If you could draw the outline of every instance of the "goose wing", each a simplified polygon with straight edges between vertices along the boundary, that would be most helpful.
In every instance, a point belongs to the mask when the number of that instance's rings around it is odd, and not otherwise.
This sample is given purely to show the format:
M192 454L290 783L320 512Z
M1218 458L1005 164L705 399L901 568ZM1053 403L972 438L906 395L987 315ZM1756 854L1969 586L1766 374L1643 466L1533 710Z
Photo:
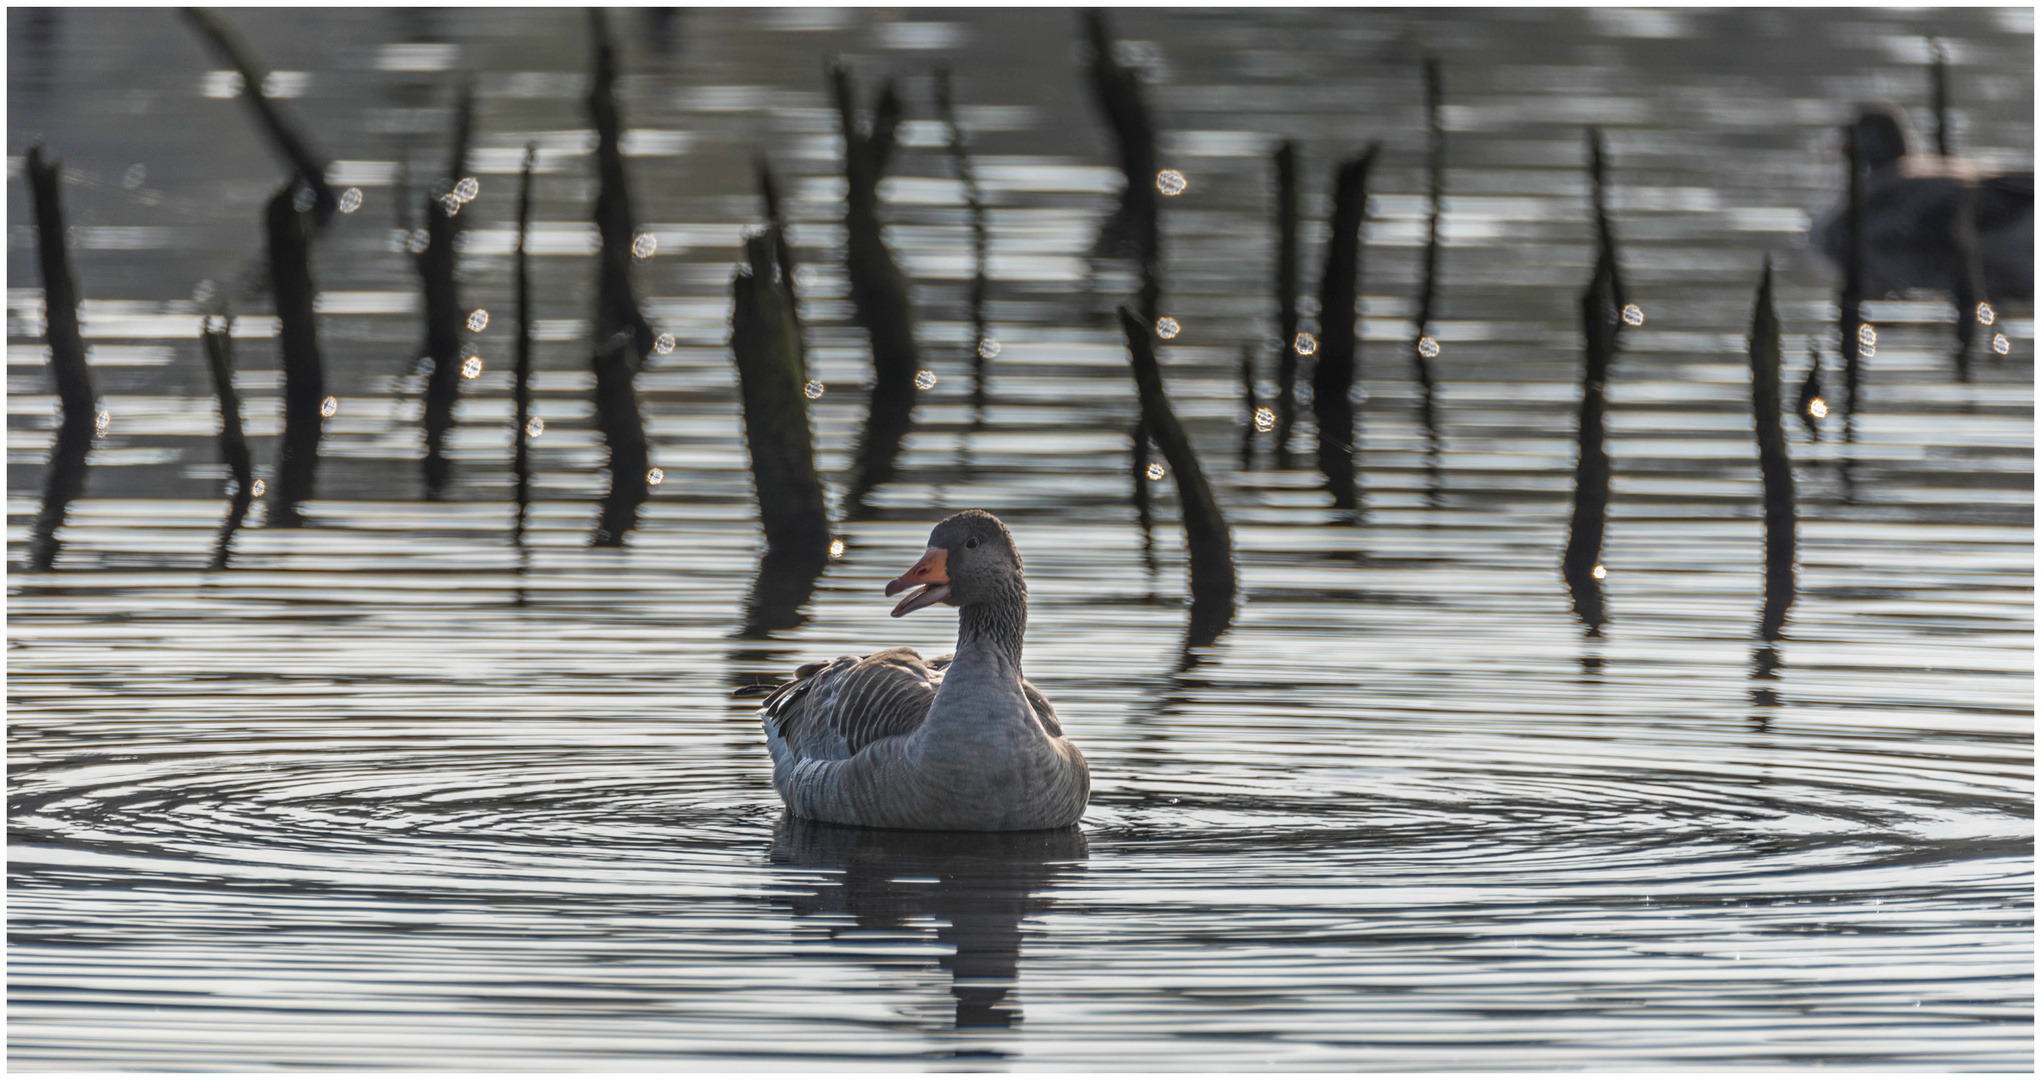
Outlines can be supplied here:
M1022 680L1021 685L1026 699L1034 711L1037 721L1049 736L1059 739L1064 734L1054 708L1042 693L1028 681Z
M762 720L776 759L782 749L798 760L850 758L876 741L915 732L928 716L949 657L928 663L914 649L892 648L862 658L845 655L828 662L805 665L796 671L796 679L776 689L761 705Z

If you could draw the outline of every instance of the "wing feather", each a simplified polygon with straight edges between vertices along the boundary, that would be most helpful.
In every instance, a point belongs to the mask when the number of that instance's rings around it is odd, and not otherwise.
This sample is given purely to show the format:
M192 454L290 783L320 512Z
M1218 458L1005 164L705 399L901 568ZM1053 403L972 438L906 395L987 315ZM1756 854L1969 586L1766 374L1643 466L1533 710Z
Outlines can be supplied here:
M762 704L762 717L768 734L782 741L795 760L850 758L877 740L913 733L926 719L943 672L929 665L911 648L893 648L861 658L843 655L825 665L805 665L797 679L780 687Z

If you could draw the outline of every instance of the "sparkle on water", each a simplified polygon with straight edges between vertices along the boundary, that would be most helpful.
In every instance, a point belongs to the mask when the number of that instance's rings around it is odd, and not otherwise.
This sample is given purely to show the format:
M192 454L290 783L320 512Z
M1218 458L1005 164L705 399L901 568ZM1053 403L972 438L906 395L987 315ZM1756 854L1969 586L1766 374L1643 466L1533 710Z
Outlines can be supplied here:
M981 358L989 360L995 358L1000 354L1002 347L998 340L987 336L979 341L977 347L977 353Z
M1606 576L1606 570L1603 565L1598 564L1593 567L1591 573L1593 578L1597 580L1603 580Z
M1274 411L1266 407L1260 407L1255 410L1253 417L1253 426L1257 432L1266 432L1272 430L1276 419Z
M266 491L266 482L262 479L258 478L253 481L250 494L254 497L260 497L264 495Z
M1860 325L1858 332L1858 342L1865 347L1875 347L1879 338L1873 324L1865 323Z
M1155 327L1157 335L1164 339L1174 339L1181 331L1181 325L1175 318L1164 316L1157 320Z
M828 550L831 558L836 558L841 557L845 549L845 541L841 538L833 538L830 542Z
M1994 335L1992 342L1992 350L1999 355L2007 355L2010 351L2010 342L2002 332Z
M932 370L922 369L914 377L914 385L921 390L928 390L935 386L938 379Z
M338 406L338 399L334 396L328 396L323 399L320 408L320 412L323 417L331 417L337 414Z
M461 203L471 202L479 196L479 181L474 177L467 177L462 179L454 186L452 193Z
M545 426L543 419L536 416L529 417L525 430L528 438L537 438L543 433Z
M1643 324L1646 318L1640 305L1634 304L1626 304L1622 311L1621 316L1624 323L1630 326L1638 326Z
M422 254L430 246L430 234L428 230L422 228L413 230L405 236L405 245L412 254Z
M1159 462L1150 462L1147 468L1146 474L1149 480L1159 480L1163 478L1166 472L1164 465Z
M1808 413L1817 419L1825 418L1828 414L1828 406L1824 399L1817 397L1810 399L1808 406Z
M1977 322L1984 325L1991 325L1995 323L1996 317L1994 308L1988 303L1981 302L1976 305L1975 316Z
M655 467L648 470L646 477L648 484L655 486L659 485L664 479L664 474L662 469Z
M1315 354L1318 348L1318 341L1313 334L1306 332L1300 332L1295 335L1293 343L1293 349L1298 355L1309 356Z
M1156 187L1163 195L1172 197L1182 194L1187 188L1187 179L1184 173L1175 169L1163 169L1156 175Z
M676 346L676 338L670 333L662 333L655 339L654 350L657 354L664 355L670 354Z
M450 218L458 215L463 205L462 200L452 193L448 193L440 198L439 204L444 214Z
M471 379L477 378L483 370L483 362L479 356L471 356L464 362L461 373L464 378Z
M633 241L631 249L634 257L640 260L649 259L655 255L658 247L658 238L653 234L648 232L639 234Z
M317 204L317 194L309 187L301 185L296 190L292 199L293 208L300 213L308 212Z
M804 394L806 398L812 400L821 398L824 394L826 387L822 380L809 380L804 387Z
M1435 338L1428 336L1424 336L1419 339L1417 347L1420 355L1427 358L1434 358L1440 355L1441 349L1439 342Z
M111 421L111 415L110 411L104 410L100 410L96 413L95 420L95 424L96 430L100 433L104 433L109 429Z
M360 209L364 200L364 195L361 189L357 187L349 187L343 191L338 201L338 208L341 213L353 213Z
M478 308L471 313L467 320L467 328L474 332L481 332L488 326L490 316L486 310Z

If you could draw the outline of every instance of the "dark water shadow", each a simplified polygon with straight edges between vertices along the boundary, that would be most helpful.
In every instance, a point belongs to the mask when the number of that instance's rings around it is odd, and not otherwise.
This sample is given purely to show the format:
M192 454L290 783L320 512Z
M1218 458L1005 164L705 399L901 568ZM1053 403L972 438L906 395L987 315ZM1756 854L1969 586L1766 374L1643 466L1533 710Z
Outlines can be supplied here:
M930 832L852 828L788 818L779 821L768 857L771 863L791 867L820 868L841 875L829 884L803 886L808 892L772 902L789 904L797 920L815 920L832 941L854 928L859 956L872 956L882 945L872 932L900 931L899 942L920 944L922 932L907 923L929 915L940 923L934 938L955 950L936 964L950 973L954 1017L937 1029L1010 1028L1022 1022L1021 1008L1007 997L1017 981L1023 940L1022 920L1052 907L1040 893L1075 876L1088 856L1086 837L1078 828L1010 833ZM901 957L878 961L883 970L898 970ZM829 917L845 914L855 921L852 929Z
M773 632L795 629L805 621L806 615L802 610L812 595L816 583L828 564L830 558L824 551L799 547L777 548L769 547L762 556L750 591L745 602L744 620L737 636L744 638L768 638Z

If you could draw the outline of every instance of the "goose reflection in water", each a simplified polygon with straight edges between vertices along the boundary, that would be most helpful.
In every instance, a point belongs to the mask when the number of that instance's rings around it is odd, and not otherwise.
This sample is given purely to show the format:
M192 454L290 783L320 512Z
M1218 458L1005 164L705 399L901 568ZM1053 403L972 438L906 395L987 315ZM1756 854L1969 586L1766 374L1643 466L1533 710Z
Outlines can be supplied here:
M1022 832L924 832L836 826L785 816L777 827L769 859L776 864L840 871L840 879L790 901L797 920L849 914L857 931L901 930L903 938L916 934L907 924L918 916L933 916L940 924L934 938L955 950L938 964L950 972L955 1028L1010 1028L1020 1021L1020 1010L1006 998L1018 978L1023 919L1049 909L1051 902L1039 894L1074 875L1089 853L1085 838L1076 828ZM845 927L830 919L829 936L834 940Z

